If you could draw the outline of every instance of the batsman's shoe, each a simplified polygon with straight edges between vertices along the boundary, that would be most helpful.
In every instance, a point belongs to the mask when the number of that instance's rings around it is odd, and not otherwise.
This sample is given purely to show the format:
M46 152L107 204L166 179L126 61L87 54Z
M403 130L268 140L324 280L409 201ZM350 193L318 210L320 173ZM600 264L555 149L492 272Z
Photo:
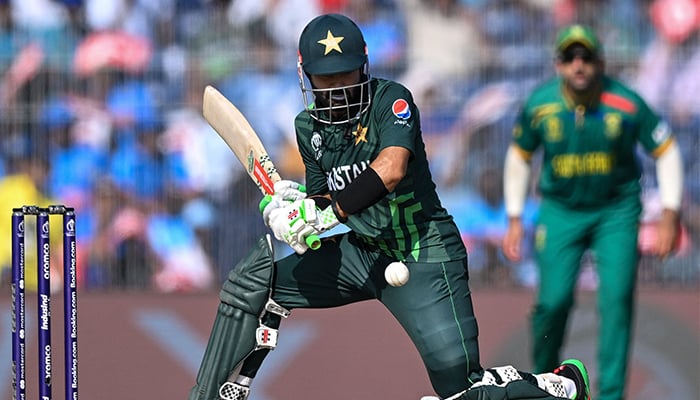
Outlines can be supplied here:
M248 399L249 394L250 390L249 386L248 386L233 382L226 382L219 388L219 395L221 400L244 400Z
M571 379L575 383L577 391L576 395L571 399L576 400L590 400L590 387L588 374L584 365L580 360L574 359L569 359L562 362L560 366L555 369L554 374Z

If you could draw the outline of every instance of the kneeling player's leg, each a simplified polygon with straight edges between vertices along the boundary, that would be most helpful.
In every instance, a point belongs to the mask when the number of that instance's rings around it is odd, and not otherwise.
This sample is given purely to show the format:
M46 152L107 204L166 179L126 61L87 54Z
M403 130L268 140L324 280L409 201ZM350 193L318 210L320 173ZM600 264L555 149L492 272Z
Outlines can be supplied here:
M406 263L410 272L410 278L404 286L398 287L385 286L379 293L379 298L399 321L416 346L423 361L434 389L440 396L445 397L464 390L480 378L482 371L480 364L477 339L478 333L477 323L474 315L468 279L466 259L442 263Z
M220 389L224 392L228 391L227 386L222 386L231 377L235 377L244 360L256 350L273 348L276 343L276 329L279 324L279 316L285 316L289 313L270 300L270 291L274 265L269 235L260 239L248 256L232 269L220 293L220 302L209 340L197 377L196 385L190 392L189 400L211 400L219 398ZM263 325L263 317L269 313L278 314L276 318L265 318L272 326Z
M301 256L295 253L276 261L273 267L271 250L264 241L260 242L250 255L233 270L221 293L221 304L198 377L197 386L191 391L190 400L211 400L210 394L221 384L222 399L245 399L253 379L267 354L274 346L260 343L265 334L272 334L276 342L276 332L282 316L286 316L289 310L299 308L327 308L373 298L373 294L363 289L367 279L363 260L372 259L373 255L364 253L353 235L340 234L324 240L322 247L315 251L310 251ZM235 315L228 318L222 310Z

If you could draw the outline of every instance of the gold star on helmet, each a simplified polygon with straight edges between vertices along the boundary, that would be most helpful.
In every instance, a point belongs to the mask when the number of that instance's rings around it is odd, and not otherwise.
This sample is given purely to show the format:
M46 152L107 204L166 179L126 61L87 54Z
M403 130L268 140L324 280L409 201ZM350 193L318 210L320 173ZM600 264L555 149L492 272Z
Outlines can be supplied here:
M326 38L318 41L319 44L325 45L325 50L324 55L326 55L332 51L335 50L342 54L342 48L341 50L339 43L345 38L341 36L333 36L330 30L328 30Z

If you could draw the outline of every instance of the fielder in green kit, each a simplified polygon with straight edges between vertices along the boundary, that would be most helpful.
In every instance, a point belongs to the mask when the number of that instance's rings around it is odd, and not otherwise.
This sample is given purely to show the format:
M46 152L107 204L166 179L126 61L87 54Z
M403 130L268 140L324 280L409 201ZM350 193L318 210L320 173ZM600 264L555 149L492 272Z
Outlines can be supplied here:
M305 108L295 119L297 142L306 170L306 186L288 180L275 183L275 194L261 201L262 217L277 239L290 245L295 253L275 261L268 238L264 238L231 272L220 293L221 302L190 400L246 400L258 370L269 351L275 347L281 320L296 308L328 308L371 299L381 301L404 328L420 354L435 392L443 398L493 400L504 399L587 399L588 380L585 368L578 360L565 360L555 372L535 376L508 366L484 370L479 362L478 331L468 283L467 254L452 216L442 207L430 174L421 134L419 112L408 89L393 81L370 77L366 45L358 26L344 15L331 14L315 17L302 32L299 43L299 77ZM351 231L323 238L320 248L309 250L308 236L324 233L343 222ZM387 265L399 266L399 273L385 277ZM410 271L410 280L400 272Z
M513 132L513 143L506 155L504 185L509 224L503 243L504 254L512 260L519 260L523 229L520 218L528 188L531 156L539 148L543 148L543 160L539 183L542 200L535 235L536 258L539 269L540 286L532 318L534 372L546 371L557 365L564 339L569 314L574 302L574 293L582 256L588 248L594 252L599 279L598 297L600 318L599 350L598 355L600 400L623 400L632 331L638 251L637 245L639 218L642 207L640 199L640 168L636 154L638 144L655 159L661 199L664 209L658 228L658 256L665 257L671 252L678 234L678 211L681 204L683 175L679 149L666 123L659 118L636 93L621 83L605 75L602 48L596 35L587 27L575 25L562 29L556 40L556 77L538 87L525 102Z

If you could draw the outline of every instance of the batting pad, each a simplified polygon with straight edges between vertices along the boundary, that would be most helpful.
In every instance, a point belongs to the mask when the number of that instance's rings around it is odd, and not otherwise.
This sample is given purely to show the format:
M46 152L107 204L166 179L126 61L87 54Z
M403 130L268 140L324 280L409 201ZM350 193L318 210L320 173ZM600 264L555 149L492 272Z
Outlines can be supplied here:
M232 269L220 293L220 303L200 369L198 373L196 386L190 392L189 400L207 400L218 399L219 388L241 366L243 361L256 349L260 325L260 317L264 312L269 299L273 268L273 257L268 235L260 239L248 256Z

